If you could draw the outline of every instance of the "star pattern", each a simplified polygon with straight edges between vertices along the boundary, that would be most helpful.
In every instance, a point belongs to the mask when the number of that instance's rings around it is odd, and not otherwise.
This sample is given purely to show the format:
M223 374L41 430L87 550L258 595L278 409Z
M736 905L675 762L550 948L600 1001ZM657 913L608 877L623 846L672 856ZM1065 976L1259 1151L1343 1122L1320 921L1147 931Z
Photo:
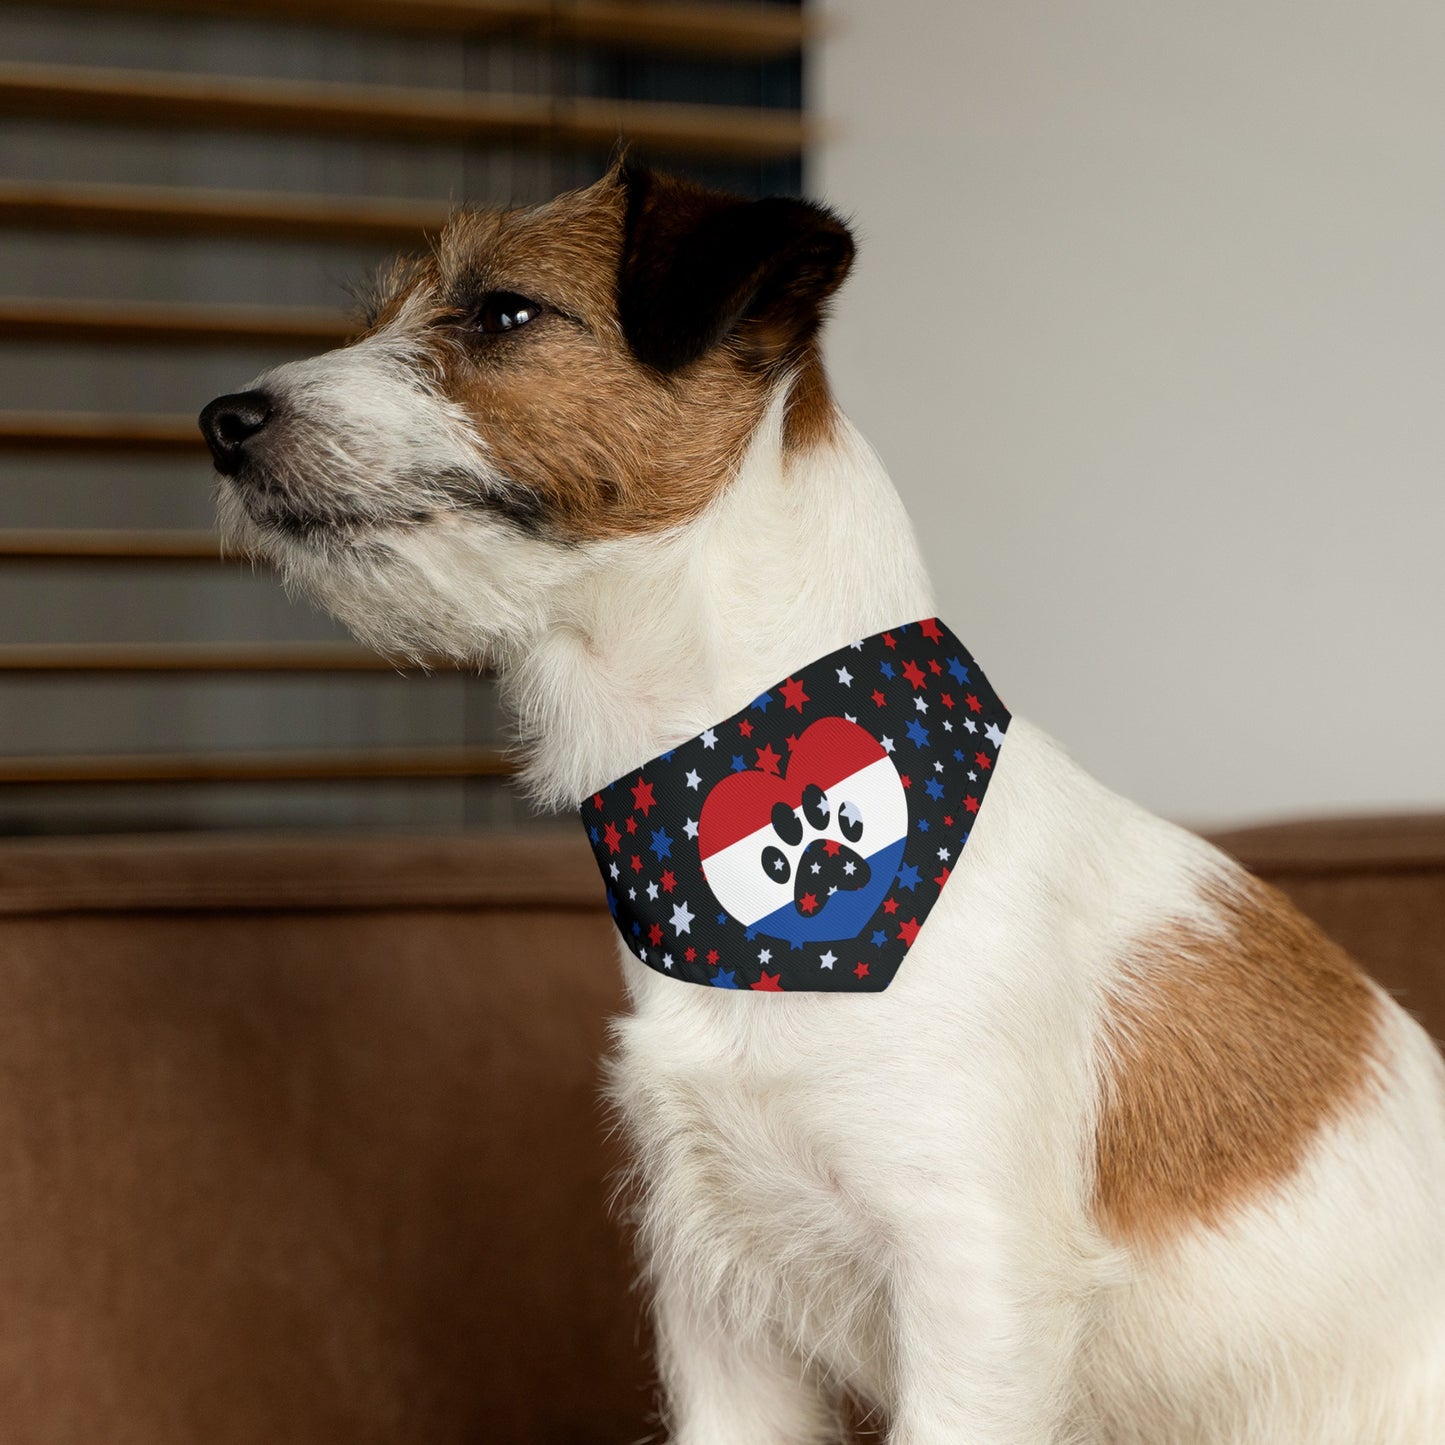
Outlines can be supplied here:
M930 910L956 868L997 765L1010 717L973 659L942 623L930 618L855 642L787 676L740 711L599 791L581 804L582 821L602 873L609 909L627 946L642 963L677 981L755 993L799 991L872 992L887 988L926 924ZM868 732L898 770L908 823L878 905L851 937L828 944L773 937L728 915L708 885L700 854L699 821L710 793L724 779L742 772L799 790L807 778L788 778L794 749L807 729L821 718L842 718ZM826 920L848 895L837 888L856 868L832 833L809 858L812 874L799 866L787 888L800 917ZM868 857L868 814L840 796L832 803L851 830L863 826L858 856ZM831 883L819 870L828 858L838 870ZM625 839L637 852L623 853Z

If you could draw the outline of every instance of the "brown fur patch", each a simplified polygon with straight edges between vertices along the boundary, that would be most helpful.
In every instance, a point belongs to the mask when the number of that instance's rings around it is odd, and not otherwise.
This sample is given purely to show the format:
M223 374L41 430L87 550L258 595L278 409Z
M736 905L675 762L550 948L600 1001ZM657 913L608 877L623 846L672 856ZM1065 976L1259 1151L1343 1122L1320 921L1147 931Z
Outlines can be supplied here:
M806 451L833 440L839 414L816 345L810 345L797 371L787 404L784 437L785 448L792 452Z
M661 376L631 355L618 322L616 291L624 202L614 178L529 211L463 211L446 227L432 263L412 274L406 294L387 303L386 314L429 347L445 394L468 410L497 470L535 503L539 519L557 534L577 541L654 532L686 522L698 514L728 483L766 407L769 385L725 343L676 376ZM513 291L544 304L540 318L500 338L469 336L463 323L468 308L489 291Z
M1096 1142L1095 1214L1109 1233L1127 1241L1157 1244L1195 1224L1218 1226L1231 1209L1257 1199L1292 1177L1320 1129L1366 1096L1373 1071L1373 1047L1380 1023L1378 998L1350 959L1271 887L1241 873L1237 885L1210 896L1221 924L1217 933L1192 922L1174 923L1141 942L1129 971L1132 980L1115 994L1105 1025L1105 1075Z

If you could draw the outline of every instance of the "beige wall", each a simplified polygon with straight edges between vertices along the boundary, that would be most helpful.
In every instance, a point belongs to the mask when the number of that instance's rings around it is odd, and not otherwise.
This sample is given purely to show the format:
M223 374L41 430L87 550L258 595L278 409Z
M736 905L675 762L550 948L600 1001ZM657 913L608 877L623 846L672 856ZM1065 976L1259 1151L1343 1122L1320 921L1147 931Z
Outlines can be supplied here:
M1049 729L1106 783L1171 816L1202 823L1321 811L1445 807L1445 6L1296 0L1130 3L1119 0L825 0L837 28L812 76L812 99L843 131L810 171L811 188L854 217L863 251L832 325L830 356L840 398L882 452L920 527L946 613L1014 709Z

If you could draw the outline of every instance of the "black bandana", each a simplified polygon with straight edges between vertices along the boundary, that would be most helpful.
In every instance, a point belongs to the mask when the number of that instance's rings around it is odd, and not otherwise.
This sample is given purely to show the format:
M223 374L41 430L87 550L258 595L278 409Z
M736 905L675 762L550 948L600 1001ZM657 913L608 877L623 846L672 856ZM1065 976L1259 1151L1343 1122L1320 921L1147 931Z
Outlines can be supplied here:
M581 806L581 815L606 885L608 905L627 945L644 964L675 979L715 987L761 991L881 991L891 982L958 861L996 765L1010 717L969 654L949 630L932 618L855 642L788 677L743 710L614 782Z

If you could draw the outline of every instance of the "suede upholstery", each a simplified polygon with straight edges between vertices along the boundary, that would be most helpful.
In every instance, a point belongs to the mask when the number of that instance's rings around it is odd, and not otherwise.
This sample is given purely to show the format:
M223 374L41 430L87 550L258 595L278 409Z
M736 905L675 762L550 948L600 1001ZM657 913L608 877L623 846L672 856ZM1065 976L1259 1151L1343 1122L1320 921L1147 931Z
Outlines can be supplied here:
M0 843L0 1389L0 1438L13 1445L364 1445L500 1441L624 1445L655 1431L646 1342L623 1233L604 1208L617 1162L598 1100L607 1019L624 1001L599 884L579 832L445 838L164 837ZM1440 1033L1445 1032L1445 818L1322 821L1232 834L1220 841L1287 891Z

